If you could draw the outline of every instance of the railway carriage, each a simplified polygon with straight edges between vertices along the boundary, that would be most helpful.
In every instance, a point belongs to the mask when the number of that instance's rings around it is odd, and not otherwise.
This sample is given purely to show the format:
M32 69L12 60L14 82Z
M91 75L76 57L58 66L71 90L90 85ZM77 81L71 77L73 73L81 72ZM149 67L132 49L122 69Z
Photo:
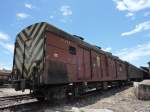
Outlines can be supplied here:
M10 75L10 71L8 71L0 70L0 85L7 84L9 81Z
M137 81L143 79L143 78L144 72L143 74L144 71L139 68L138 68L135 66L131 64L128 64L128 78L133 81ZM141 76L141 74L142 74L142 75Z
M75 95L73 96L79 95L87 91L92 88L106 88L111 85L115 82L123 83L129 80L127 79L133 77L131 78L135 79L141 77L140 69L134 67L129 67L128 64L117 57L112 55L111 53L106 52L95 46L85 42L82 37L76 36L77 35L72 35L49 24L44 22L40 22L42 23L37 23L29 26L21 31L17 36L15 46L13 67L12 74L12 78L15 85L15 89L18 90L31 89L34 95L41 99L45 98L49 99L49 96L59 97L63 97L66 95ZM133 69L138 72L134 77L127 75Z

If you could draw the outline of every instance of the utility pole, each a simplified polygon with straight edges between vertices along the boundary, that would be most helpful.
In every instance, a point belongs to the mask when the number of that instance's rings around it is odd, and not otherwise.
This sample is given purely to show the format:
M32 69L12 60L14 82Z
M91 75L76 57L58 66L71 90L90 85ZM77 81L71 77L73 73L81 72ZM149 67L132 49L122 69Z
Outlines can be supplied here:
M149 74L149 79L150 77L150 62L148 62L149 68L148 66Z

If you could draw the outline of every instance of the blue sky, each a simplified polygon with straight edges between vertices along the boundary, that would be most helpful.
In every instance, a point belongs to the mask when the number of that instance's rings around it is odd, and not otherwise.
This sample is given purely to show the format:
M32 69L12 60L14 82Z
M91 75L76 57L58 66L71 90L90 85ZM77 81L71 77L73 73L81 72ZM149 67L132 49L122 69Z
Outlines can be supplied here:
M112 52L115 55L119 56L120 58L138 66L142 65L146 66L148 61L150 61L150 0L37 0L2 0L0 6L0 15L1 13L0 22L0 68L11 69L12 65L13 55L13 51L16 34L22 29L27 26L34 23L44 21L54 25L72 34L78 35L84 37L87 42L97 45L103 48L104 50Z

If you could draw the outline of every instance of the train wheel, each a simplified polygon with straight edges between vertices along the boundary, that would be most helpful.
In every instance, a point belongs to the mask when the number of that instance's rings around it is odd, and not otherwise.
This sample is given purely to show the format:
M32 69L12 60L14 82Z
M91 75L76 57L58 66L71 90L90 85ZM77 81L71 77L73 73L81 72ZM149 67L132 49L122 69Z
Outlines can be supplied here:
M45 101L45 97L37 97L35 98L39 101Z
M108 89L108 83L107 82L103 82L103 89L106 90Z
M35 91L35 93L34 91L32 95L39 101L44 101L45 100L45 96L41 93L43 92L37 91Z
M0 82L0 86L3 86L3 82Z

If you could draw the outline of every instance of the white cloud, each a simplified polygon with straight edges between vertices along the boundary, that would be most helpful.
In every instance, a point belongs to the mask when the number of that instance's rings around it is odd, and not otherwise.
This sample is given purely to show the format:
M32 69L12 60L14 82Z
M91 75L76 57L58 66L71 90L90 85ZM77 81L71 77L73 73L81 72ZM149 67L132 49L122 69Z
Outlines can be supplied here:
M14 45L12 44L6 44L5 47L7 50L13 53L14 51Z
M126 12L126 14L127 12L126 17L130 17L133 21L135 18L136 13L142 10L150 9L150 0L111 0L115 2L116 6L116 8L120 11ZM143 15L145 16L146 15L150 15L148 13L146 14Z
M33 8L32 4L26 3L23 5L27 8L32 9Z
M10 37L8 34L1 32L0 33L0 40L8 40Z
M108 47L107 48L103 48L104 51L110 52L112 49L113 48Z
M70 7L71 6L66 5L62 5L64 6L61 6L60 10L63 16L71 16L72 15L72 11Z
M150 56L150 42L149 42L145 44L138 45L132 48L126 48L121 50L117 53L115 54L118 56L122 59L130 62L141 60L146 56Z
M127 8L124 3L123 1L115 0L113 1L115 1L117 5L117 9L121 11L126 10L127 10Z
M25 19L31 16L25 13L17 13L16 16L20 19Z
M51 15L49 18L52 19L55 17Z
M132 30L131 31L122 33L121 36L126 36L134 34L142 31L149 30L150 28L150 21L146 21L146 22L141 23L135 26L136 27Z
M126 14L127 17L131 17L135 15L134 14L130 12Z
M6 50L12 53L14 52L14 44L6 43L0 42L0 46Z
M120 11L126 11L133 12L140 11L141 10L150 8L150 0L113 0L116 4L116 8Z
M134 13L129 12L124 16L129 17L131 18L131 20L135 20L136 17Z
M72 22L71 15L73 14L70 6L66 5L62 5L64 6L61 6L60 10L62 17L58 20L63 23Z

